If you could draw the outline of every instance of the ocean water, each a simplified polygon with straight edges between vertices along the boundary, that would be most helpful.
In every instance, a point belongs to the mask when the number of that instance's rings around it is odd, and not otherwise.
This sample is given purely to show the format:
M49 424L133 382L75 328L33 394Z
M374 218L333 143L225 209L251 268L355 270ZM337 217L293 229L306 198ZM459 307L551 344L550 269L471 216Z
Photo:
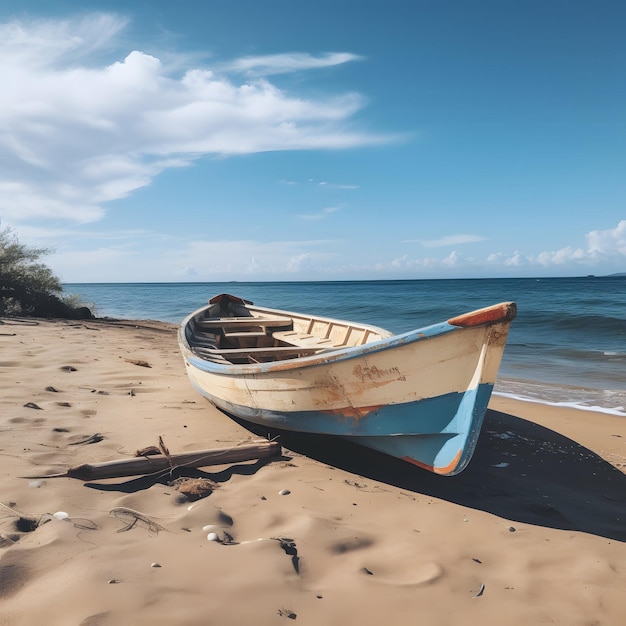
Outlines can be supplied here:
M512 324L495 391L529 400L603 410L626 415L626 277L583 278L417 280L309 282L152 283L133 284L129 283L66 284L63 291L80 296L98 316L131 319L153 319L177 323L216 294L225 292L250 300L259 305L370 323L395 332L401 332L442 321L464 312L504 301L516 301L519 313Z

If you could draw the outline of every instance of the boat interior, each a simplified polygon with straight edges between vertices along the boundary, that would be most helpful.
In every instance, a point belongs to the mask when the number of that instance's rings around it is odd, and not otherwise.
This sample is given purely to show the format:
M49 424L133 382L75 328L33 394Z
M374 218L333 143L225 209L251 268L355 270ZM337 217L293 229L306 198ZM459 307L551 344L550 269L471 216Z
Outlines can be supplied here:
M224 364L238 364L268 362L301 357L341 348L362 345L392 335L382 330L341 321L295 314L284 315L267 309L254 308L250 303L233 296L220 295L209 301L209 306L191 320L186 329L187 340L192 351L203 359Z

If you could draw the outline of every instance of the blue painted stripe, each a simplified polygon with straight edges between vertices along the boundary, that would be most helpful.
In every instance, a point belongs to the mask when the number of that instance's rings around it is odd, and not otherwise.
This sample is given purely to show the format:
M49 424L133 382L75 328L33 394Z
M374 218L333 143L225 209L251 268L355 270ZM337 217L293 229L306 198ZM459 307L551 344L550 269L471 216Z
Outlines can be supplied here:
M267 411L216 400L200 389L197 390L226 412L248 421L272 428L344 437L356 443L400 458L409 457L421 464L438 468L447 468L462 451L457 466L447 473L455 474L461 471L470 460L476 445L493 386L489 384L483 384L464 393L454 393L410 403L383 407L361 418L345 417L316 412L285 412Z
M408 403L389 405L379 408L362 417L356 417L316 411L275 411L238 405L212 398L202 390L198 390L226 411L246 420L288 430L321 434L364 436L387 436L401 434L453 433L463 432L467 425L467 420L476 410L484 412L493 388L491 384L481 384L478 388L461 393L456 392Z
M448 426L440 432L433 431L421 435L411 434L392 436L348 436L344 438L364 446L396 457L414 461L439 473L450 475L458 474L467 466L475 450L490 397L493 389L493 385L482 385L475 389L465 393L456 413Z

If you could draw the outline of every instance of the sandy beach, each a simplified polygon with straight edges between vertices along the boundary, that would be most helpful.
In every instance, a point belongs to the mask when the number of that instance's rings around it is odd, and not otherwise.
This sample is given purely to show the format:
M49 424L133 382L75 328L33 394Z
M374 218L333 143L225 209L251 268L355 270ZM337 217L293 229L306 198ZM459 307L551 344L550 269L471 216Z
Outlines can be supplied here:
M496 625L505 624L622 625L626 609L626 417L493 397L476 454L467 469L457 477L444 478L347 443L318 437L283 435L281 457L195 469L180 468L151 475L85 481L65 476L42 478L81 465L131 457L162 440L172 454L201 449L236 447L264 439L264 432L251 432L219 412L195 392L188 381L176 341L176 326L164 323L100 320L81 322L4 319L0 329L0 626L64 625L98 626L139 625L308 625L453 624Z

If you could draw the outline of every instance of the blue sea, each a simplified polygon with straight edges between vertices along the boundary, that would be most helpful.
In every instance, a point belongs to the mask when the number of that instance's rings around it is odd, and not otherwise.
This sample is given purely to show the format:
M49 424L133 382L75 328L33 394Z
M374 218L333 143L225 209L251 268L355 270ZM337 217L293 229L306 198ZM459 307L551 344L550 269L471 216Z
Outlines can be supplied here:
M65 284L64 293L77 295L90 306L97 316L130 319L151 319L177 323L216 294L226 292L250 300L259 305L370 323L395 332L402 332L441 321L467 311L504 301L516 301L519 314L512 324L495 391L530 401L598 409L626 416L626 277L582 277L576 278L420 280L308 282L142 283Z

